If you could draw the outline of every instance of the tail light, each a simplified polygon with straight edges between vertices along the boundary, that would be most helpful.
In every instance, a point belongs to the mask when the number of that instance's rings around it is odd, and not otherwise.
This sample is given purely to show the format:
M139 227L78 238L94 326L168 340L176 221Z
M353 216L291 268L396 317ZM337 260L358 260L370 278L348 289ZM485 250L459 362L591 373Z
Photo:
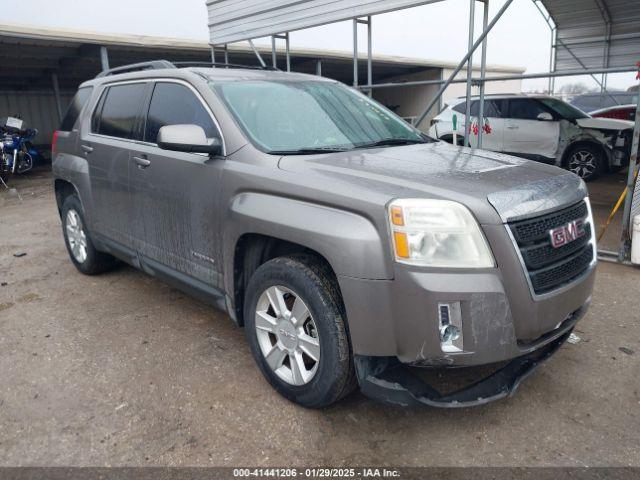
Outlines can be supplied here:
M58 137L58 131L54 131L52 138L51 147L51 159L53 160L55 156Z

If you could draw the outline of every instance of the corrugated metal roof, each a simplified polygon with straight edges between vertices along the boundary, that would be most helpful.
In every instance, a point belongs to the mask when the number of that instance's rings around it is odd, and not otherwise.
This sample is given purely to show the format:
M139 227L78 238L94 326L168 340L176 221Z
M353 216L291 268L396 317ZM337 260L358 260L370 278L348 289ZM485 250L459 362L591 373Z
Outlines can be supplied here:
M389 12L415 6L438 2L442 0L249 0L206 0L208 10L210 38L212 44L225 44L313 27L364 16Z
M556 71L586 68L615 67L634 66L640 59L640 0L540 0L551 16L557 28L557 42Z

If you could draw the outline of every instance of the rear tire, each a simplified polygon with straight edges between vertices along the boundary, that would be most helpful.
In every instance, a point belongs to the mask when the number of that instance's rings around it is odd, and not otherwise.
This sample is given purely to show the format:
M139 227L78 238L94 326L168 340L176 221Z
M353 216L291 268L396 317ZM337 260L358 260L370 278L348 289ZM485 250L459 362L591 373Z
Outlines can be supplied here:
M581 177L586 182L594 180L606 171L606 158L602 150L592 145L584 144L571 148L566 158L565 164L565 168Z
M63 202L61 214L63 233L66 247L72 262L81 273L88 275L96 275L111 270L117 266L117 260L110 255L96 250L84 219L84 215L81 203L76 194L67 197Z
M324 264L311 255L296 255L273 259L260 266L251 277L246 291L244 315L246 335L253 355L261 371L272 387L289 400L305 407L318 408L328 406L350 393L356 385L354 364L346 324L346 315L335 278Z

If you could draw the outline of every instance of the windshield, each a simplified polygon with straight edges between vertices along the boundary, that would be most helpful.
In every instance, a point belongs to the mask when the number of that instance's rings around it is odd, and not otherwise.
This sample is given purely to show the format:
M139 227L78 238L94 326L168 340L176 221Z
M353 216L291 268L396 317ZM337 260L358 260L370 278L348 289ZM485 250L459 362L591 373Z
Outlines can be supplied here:
M589 118L589 116L577 108L563 101L551 98L540 98L539 101L549 108L555 112L561 117L567 120L574 120L578 119Z
M211 83L212 88L218 93L243 129L255 144L264 151L281 154L294 153L312 153L316 151L337 151L385 144L389 145L427 142L428 138L381 105L361 94L338 83L322 81L237 81Z

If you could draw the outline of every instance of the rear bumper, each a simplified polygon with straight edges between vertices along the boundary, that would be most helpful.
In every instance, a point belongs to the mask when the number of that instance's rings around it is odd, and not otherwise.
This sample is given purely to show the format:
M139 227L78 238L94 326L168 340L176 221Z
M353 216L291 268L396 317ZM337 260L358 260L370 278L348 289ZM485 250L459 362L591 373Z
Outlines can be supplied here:
M468 386L450 393L443 394L411 372L407 367L392 357L375 357L355 356L355 363L358 380L362 393L375 400L395 405L408 406L426 405L434 407L459 408L481 405L513 395L521 382L532 373L544 361L557 351L570 335L573 325L569 329L542 347L523 356L515 358L490 375Z

